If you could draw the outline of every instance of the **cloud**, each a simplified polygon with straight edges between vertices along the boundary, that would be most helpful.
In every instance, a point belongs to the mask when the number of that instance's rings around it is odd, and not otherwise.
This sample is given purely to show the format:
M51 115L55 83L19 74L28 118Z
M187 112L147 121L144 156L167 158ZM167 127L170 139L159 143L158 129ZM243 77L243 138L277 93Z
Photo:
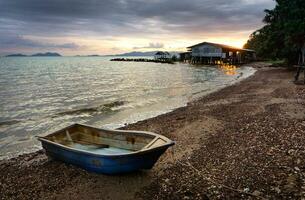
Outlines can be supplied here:
M159 49L164 47L164 44L162 43L157 42L155 43L149 43L149 45L148 46L138 47L133 47L133 49Z
M267 8L272 8L275 4L273 0L233 0L229 1L225 0L190 0L186 1L168 0L102 0L98 1L94 0L27 0L0 0L0 30L4 33L0 37L5 37L7 41L11 34L50 37L69 37L73 36L78 37L123 37L144 38L149 37L159 41L161 36L189 35L200 36L218 34L224 34L234 32L240 32L254 30L262 25L261 21L264 15L263 10ZM24 45L38 47L39 45L70 49L75 49L78 44L63 44L59 45L43 44L33 41L26 41L20 38L15 41L15 46ZM162 48L154 43L142 48Z
M103 0L99 1L93 0L43 0L0 0L0 16L4 27L6 20L10 20L9 25L23 33L35 33L44 35L48 35L52 33L63 35L77 34L81 35L83 32L100 33L108 35L121 35L133 33L148 33L152 30L157 34L163 31L177 31L190 32L199 28L203 31L212 31L222 26L226 25L233 30L237 27L240 29L245 29L257 24L261 21L264 9L273 6L274 2L271 0L259 1L255 2L247 0L191 0L187 1L165 0L154 0L150 1L142 0Z
M53 47L55 48L66 49L77 49L81 47L81 46L74 43L65 43L63 44L56 44L54 45L53 43ZM51 45L49 44L45 45L47 46Z
M13 48L20 47L25 48L23 47L34 48L53 49L69 49L71 50L80 48L81 46L74 43L70 43L54 44L41 42L28 39L25 38L21 36L15 35L8 35L4 37L0 34L0 46L6 48Z

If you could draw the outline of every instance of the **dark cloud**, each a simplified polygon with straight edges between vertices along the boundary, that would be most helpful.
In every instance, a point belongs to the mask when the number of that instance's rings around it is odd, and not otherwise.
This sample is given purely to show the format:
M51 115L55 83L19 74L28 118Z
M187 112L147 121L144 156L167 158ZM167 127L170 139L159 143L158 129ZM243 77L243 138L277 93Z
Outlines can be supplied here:
M145 37L147 34L157 36L162 33L169 34L190 34L194 33L205 34L220 32L224 33L232 31L244 31L256 29L261 25L261 20L263 16L263 10L274 6L273 0L196 0L179 1L175 0L67 0L0 0L0 31L4 32L3 37L12 33L23 35L46 36L70 36L97 35L105 37L112 36L138 36ZM30 42L20 39L15 41L25 44L36 46ZM63 47L69 47L73 48L76 46L64 44Z
M45 43L28 39L25 38L21 36L15 35L11 35L3 36L2 37L0 33L0 42L2 48L16 48L20 47L25 48L35 48L42 49L40 48L49 49L67 49L74 50L79 48L82 47L74 43L67 43L59 44Z

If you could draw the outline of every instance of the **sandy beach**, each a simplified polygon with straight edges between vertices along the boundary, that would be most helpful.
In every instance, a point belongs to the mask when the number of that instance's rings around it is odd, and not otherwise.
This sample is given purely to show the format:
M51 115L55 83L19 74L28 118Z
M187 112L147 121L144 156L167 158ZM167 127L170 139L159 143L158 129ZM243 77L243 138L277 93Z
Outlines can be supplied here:
M192 102L186 106L160 116L129 125L124 129L132 129L150 131L162 134L176 141L176 145L165 153L152 170L136 172L131 174L114 176L109 176L90 173L76 167L48 159L42 151L24 155L8 160L0 160L0 199L149 199L289 199L300 199L305 196L305 85L292 83L294 71L283 68L274 68L265 63L252 63L251 66L257 68L257 72L249 78L240 82Z

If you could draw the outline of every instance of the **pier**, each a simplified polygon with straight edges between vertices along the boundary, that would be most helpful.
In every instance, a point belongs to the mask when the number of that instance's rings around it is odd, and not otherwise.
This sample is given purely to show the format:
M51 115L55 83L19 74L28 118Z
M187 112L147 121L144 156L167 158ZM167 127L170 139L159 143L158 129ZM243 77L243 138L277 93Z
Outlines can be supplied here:
M167 60L153 59L137 58L114 58L109 61L112 61L128 62L146 62L159 63L170 64L174 64L174 62L172 60L168 59Z

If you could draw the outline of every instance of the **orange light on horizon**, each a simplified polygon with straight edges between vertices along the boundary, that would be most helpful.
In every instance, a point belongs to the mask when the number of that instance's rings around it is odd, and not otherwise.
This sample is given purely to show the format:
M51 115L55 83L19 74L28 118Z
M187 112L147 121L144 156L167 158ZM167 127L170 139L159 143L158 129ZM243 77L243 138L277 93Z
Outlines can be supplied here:
M163 34L157 37L153 36L133 37L134 36L108 37L89 36L83 37L78 36L62 37L54 37L32 36L24 36L24 38L29 40L38 41L48 44L63 44L67 43L76 44L76 48L64 49L56 49L56 51L59 51L65 55L88 54L111 54L124 53L132 51L153 51L157 50L168 51L186 51L188 46L203 42L209 42L223 44L240 48L242 48L244 44L248 38L248 33L235 33L234 35L230 33L214 33L216 34L211 33L209 34L203 34L206 36L202 36L202 34L185 34L165 35ZM150 47L149 43L160 43L162 47L160 48L154 48Z
M238 74L237 73L236 69L238 68L234 65L229 64L225 63L217 63L220 64L219 67L226 75L232 75L230 76L234 75Z

